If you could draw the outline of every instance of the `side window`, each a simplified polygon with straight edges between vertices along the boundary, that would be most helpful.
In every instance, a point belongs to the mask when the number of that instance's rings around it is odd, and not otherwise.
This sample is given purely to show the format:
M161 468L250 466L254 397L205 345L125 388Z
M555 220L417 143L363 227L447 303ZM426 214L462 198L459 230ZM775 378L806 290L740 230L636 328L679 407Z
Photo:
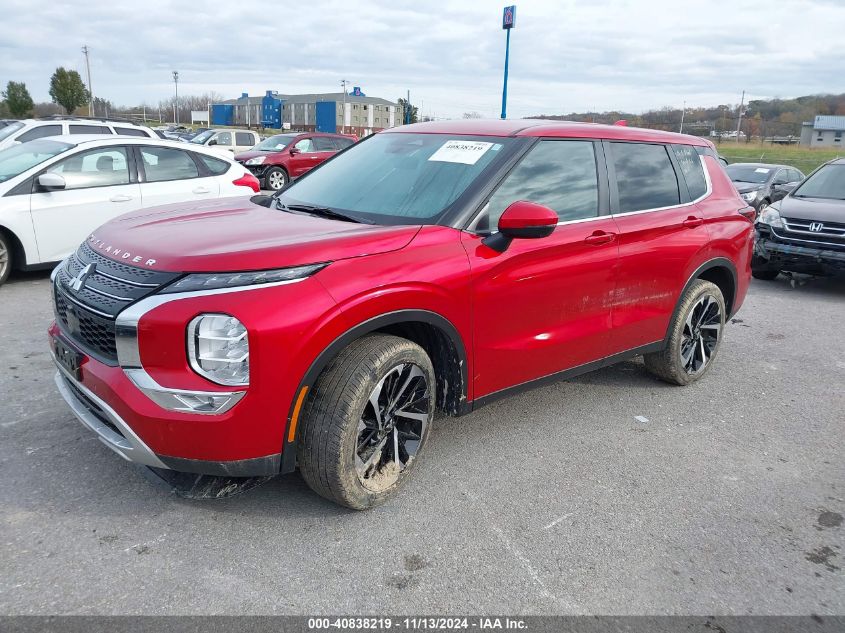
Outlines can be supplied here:
M213 175L220 175L225 173L230 169L230 164L222 160L201 154L195 154L205 165Z
M791 176L788 169L780 169L776 175L773 181L774 184L785 184L790 181Z
M82 124L69 124L69 134L112 134L111 130L106 126L102 126Z
M336 146L339 151L351 146L355 142L348 138L335 137L334 142Z
M556 211L561 221L589 218L598 216L598 185L595 153L593 143L588 141L549 141L540 141L508 175L489 200L486 218L482 218L477 228L481 230L494 229L505 209L512 203L519 200L525 200L545 205Z
M232 134L229 132L220 132L214 137L218 145L228 146L232 146Z
M790 171L790 182L799 182L805 177L798 170L792 169Z
M619 197L619 212L623 213L672 206L680 203L678 180L665 146L650 144L612 142L611 146Z
M688 188L691 199L696 200L704 195L707 190L707 185L703 165L695 148L687 145L674 145L673 150L682 172Z
M147 182L158 182L196 178L200 175L197 166L188 152L176 149L160 147L141 147L140 150Z
M115 127L115 133L119 135L141 137L147 138L149 136L143 130L132 128L127 128Z
M107 147L81 152L59 162L49 168L46 172L60 174L66 181L66 190L122 185L128 184L130 179L126 149L122 147Z
M252 147L255 143L254 139L252 134L247 132L236 132L236 146L243 146Z
M303 139L296 143L295 147L304 153L314 152L314 144L312 139L308 138L309 139Z
M32 140L49 136L62 135L62 128L61 124L56 124L54 125L44 125L35 127L25 132L16 138L16 140L22 143Z
M312 140L314 140L315 147L317 152L332 152L336 151L336 148L331 137L316 137Z

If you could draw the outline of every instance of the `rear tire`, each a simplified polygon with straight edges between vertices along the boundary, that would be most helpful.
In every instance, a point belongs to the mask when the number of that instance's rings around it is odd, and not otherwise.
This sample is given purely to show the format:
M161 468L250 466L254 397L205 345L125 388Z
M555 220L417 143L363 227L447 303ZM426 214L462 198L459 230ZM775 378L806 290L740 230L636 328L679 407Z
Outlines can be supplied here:
M691 284L680 299L677 311L670 324L667 345L662 351L644 355L646 369L664 381L678 385L687 385L699 379L708 371L716 357L722 342L726 313L724 298L719 288L711 282L698 279Z
M751 266L752 276L756 279L770 281L775 279L780 273L780 269L775 267L770 266L766 260L755 256L752 259Z
M265 184L265 188L273 191L277 191L284 187L288 182L288 176L284 169L277 167L271 167L264 176Z
M13 245L10 239L0 231L0 285L6 282L11 272L13 264Z
M402 486L419 457L429 434L435 405L435 377L431 361L421 346L402 338L381 334L366 336L352 343L337 355L318 378L306 401L300 423L297 459L302 476L313 490L327 499L356 510L368 509L383 503Z

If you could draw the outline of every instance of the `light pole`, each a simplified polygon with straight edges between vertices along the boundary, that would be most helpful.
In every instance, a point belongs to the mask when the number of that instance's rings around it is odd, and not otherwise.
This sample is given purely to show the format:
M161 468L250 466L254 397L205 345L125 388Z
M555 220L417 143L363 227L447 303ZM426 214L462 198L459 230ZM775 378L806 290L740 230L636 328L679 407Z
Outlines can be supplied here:
M174 124L178 125L178 84L179 75L178 71L173 70L172 73L174 81L175 87L174 113Z
M516 5L504 7L503 18L503 24L502 28L507 31L506 40L506 50L504 68L504 77L502 99L501 119L506 119L507 93L508 72L509 54L510 33L515 24L515 13Z
M347 93L346 86L348 81L344 79L339 83L341 83L343 92L343 102L342 119L341 134L346 132L345 120L346 120L345 114L346 116L346 99Z
M91 77L89 57L89 49L87 45L82 46L82 51L85 57L88 83L89 99L89 116L94 117L94 97L92 85L91 81Z
M679 133L683 133L683 129L685 113L685 108L686 110L685 104L685 100L683 103L682 114L681 118L680 123Z

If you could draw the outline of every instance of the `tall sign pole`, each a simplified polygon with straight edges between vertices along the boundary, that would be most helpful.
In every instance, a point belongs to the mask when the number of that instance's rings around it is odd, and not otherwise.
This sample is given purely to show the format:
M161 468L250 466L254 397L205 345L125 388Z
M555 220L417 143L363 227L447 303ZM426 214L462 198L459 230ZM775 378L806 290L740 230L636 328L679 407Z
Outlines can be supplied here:
M510 35L511 30L515 25L515 15L516 5L504 7L503 18L503 29L506 30L506 48L504 68L504 77L502 99L502 105L501 118L506 119L507 95L508 71Z

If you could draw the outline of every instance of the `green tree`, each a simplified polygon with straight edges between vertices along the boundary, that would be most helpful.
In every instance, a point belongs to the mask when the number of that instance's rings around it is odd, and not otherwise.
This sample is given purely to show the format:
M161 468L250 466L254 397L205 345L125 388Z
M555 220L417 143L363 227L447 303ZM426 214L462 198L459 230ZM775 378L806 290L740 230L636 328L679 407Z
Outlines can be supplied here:
M24 83L20 82L9 81L7 85L6 90L2 92L2 96L8 110L14 117L22 117L31 111L34 106L33 101Z
M54 102L60 105L65 109L67 114L70 114L80 106L89 102L90 95L83 82L78 72L74 70L68 70L59 66L51 77L49 94Z
M402 98L398 98L398 104L402 111L402 122L403 124L407 122L414 123L418 122L418 108L410 104L409 102ZM408 119L408 112L410 108L410 122Z

